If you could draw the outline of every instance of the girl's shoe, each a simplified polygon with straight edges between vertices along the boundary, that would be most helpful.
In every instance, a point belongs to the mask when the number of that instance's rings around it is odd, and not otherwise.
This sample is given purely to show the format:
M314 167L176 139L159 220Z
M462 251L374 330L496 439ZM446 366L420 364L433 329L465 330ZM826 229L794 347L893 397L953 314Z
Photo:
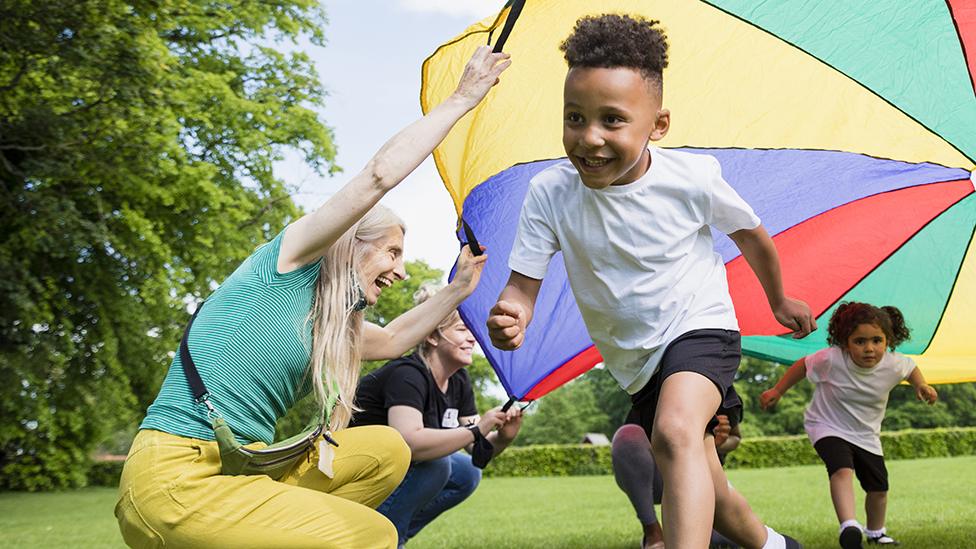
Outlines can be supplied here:
M860 528L856 526L848 526L840 533L839 542L842 549L862 549L862 532Z
M888 546L897 546L900 544L896 540L886 534L883 534L877 537L868 537L867 540L869 544L874 544Z

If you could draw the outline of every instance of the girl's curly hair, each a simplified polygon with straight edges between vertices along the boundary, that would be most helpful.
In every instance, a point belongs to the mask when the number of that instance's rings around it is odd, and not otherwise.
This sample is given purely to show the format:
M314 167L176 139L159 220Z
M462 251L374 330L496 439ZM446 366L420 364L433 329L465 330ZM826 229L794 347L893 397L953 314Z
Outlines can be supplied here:
M885 334L888 346L892 351L901 343L910 339L910 331L900 310L893 306L877 307L866 303L856 302L845 302L840 305L831 316L828 327L828 334L827 343L841 347L845 347L850 336L860 324L872 324L879 327Z
M606 14L599 16L588 16L578 20L572 33L560 46L570 68L580 67L595 68L629 68L639 70L645 78L655 82L659 90L663 81L663 71L668 65L667 51L668 47L666 34L659 26L659 21L625 15Z

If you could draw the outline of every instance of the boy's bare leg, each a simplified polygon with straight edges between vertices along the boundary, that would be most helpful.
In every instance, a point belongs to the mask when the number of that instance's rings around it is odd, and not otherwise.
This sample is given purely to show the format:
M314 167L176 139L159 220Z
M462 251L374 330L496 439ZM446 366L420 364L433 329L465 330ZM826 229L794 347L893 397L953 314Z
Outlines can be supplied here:
M839 523L843 524L847 521L856 520L855 511L855 506L853 486L853 469L849 468L840 468L830 476L830 491L833 504Z
M654 501L654 474L655 466L650 443L642 427L632 424L627 424L620 427L614 435L611 452L614 475L618 485L629 498L643 529L643 549L656 549L663 546L663 532L655 514Z
M730 486L718 456L712 436L708 434L705 438L705 448L715 492L715 529L720 533L744 548L761 548L766 543L767 531L765 526L751 509L744 497Z
M663 512L665 545L670 548L708 548L715 505L715 493L702 434L720 404L720 395L714 384L704 376L693 372L678 372L667 377L662 386L652 432L652 444L654 455L664 478Z

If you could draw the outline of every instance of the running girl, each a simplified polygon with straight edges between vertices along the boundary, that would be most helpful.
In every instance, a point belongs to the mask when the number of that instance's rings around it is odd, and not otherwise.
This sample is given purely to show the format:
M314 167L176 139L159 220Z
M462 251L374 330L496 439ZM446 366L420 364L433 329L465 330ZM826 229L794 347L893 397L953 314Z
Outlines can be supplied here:
M885 521L888 481L880 437L880 430L890 391L905 379L914 387L918 399L933 405L937 399L937 391L925 382L924 376L912 359L893 350L909 338L910 332L900 311L893 306L877 307L865 303L851 302L841 304L831 317L828 328L829 347L799 360L790 367L776 385L761 395L760 404L764 410L772 409L789 389L805 377L815 384L813 398L805 413L805 430L827 469L832 500L840 525L840 546L845 549L862 548L863 532L871 544L897 545L896 541L886 534ZM863 529L855 517L853 483L855 474L866 494L867 529Z

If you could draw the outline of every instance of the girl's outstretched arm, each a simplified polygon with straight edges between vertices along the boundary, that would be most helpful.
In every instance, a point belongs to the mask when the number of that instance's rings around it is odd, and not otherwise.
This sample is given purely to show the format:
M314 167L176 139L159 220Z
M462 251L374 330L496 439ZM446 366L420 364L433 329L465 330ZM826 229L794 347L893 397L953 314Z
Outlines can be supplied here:
M478 49L467 63L457 88L453 94L423 117L402 130L382 146L361 172L355 176L317 210L302 217L291 225L284 235L277 265L279 272L288 272L317 259L389 191L397 185L421 163L445 137L458 120L479 103L498 80L499 76L511 63L508 54L494 54L487 45Z
M760 407L764 410L769 410L775 407L784 394L791 388L806 377L806 369L805 358L801 358L792 365L784 374L777 384L772 388L762 393L760 397Z
M931 405L937 401L938 395L936 390L931 386L927 384L921 370L916 366L909 375L908 380L915 390L916 395L919 400L926 402Z

